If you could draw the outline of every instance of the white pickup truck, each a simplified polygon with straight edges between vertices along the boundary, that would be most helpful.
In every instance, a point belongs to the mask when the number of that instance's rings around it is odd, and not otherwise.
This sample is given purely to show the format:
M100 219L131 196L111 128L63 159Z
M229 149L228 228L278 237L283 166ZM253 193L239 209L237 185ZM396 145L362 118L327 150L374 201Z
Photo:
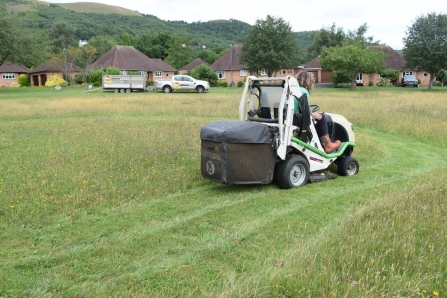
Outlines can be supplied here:
M187 75L174 75L172 80L164 81L156 81L154 90L161 90L166 93L169 93L173 91L195 91L198 93L202 93L205 91L210 89L210 85L207 81L199 80Z

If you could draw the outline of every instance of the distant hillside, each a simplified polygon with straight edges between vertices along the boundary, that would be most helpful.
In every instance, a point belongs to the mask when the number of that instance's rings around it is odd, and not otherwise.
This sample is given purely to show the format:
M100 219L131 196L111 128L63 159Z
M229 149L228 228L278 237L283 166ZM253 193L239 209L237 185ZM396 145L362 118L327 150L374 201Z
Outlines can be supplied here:
M110 14L117 14L133 16L141 16L141 14L137 12L120 7L116 6L101 4L102 3L82 2L78 2L74 3L53 3L59 6L76 12L83 13L87 13Z
M127 33L134 36L140 36L144 34L153 35L163 32L170 34L189 36L194 45L205 45L209 48L229 48L229 44L242 44L246 35L252 26L247 23L233 19L227 20L217 20L205 22L197 22L189 23L182 21L168 21L162 20L155 16L132 11L121 7L89 2L82 2L57 4L34 0L0 0L10 12L15 13L27 19L27 26L32 29L39 30L39 33L48 34L55 24L65 23L75 30L76 39L88 40L93 37L101 35L109 35L120 41L123 34ZM306 51L310 41L309 32L297 32L297 38L299 39L302 50Z

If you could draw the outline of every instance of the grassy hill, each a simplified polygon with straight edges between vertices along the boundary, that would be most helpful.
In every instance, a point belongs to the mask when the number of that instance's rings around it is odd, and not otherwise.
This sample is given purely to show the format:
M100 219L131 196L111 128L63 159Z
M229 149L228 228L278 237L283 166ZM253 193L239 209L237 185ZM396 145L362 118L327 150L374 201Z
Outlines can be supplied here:
M205 22L197 22L189 23L182 21L169 21L161 20L157 16L141 13L116 6L87 2L57 4L33 0L20 0L14 1L0 0L0 4L6 4L7 10L26 18L29 27L45 34L57 23L66 23L75 29L75 34L77 39L87 40L97 35L110 35L119 41L123 33L139 36L146 34L155 35L161 32L165 32L170 34L190 36L193 44L203 44L210 48L222 47L226 48L231 44L241 44L252 25L241 21L232 19L228 20L216 20ZM300 41L302 49L306 50L309 43L309 32L298 32L297 37Z
M111 14L116 14L132 16L142 16L139 12L134 11L124 8L117 6L101 4L102 3L82 2L77 2L75 3L57 3L57 5L63 8L71 10L77 12L82 13L86 13Z

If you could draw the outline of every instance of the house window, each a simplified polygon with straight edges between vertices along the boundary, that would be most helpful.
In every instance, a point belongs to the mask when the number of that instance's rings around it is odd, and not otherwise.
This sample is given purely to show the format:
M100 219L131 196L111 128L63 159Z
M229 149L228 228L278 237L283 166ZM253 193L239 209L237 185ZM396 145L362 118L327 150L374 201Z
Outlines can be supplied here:
M15 73L3 73L2 75L2 79L15 79L16 77Z
M124 70L120 70L120 75L125 75L128 73Z
M408 75L413 75L412 71L405 71L407 72L403 72L403 76Z
M162 77L162 71L155 71L155 77Z
M264 69L261 70L261 75L268 75L267 71Z
M218 77L218 79L225 79L225 71L216 71L216 73Z
M247 70L240 70L240 76L242 77L246 77L247 75Z
M144 76L146 74L145 71L141 71L139 72L141 76Z
M423 75L425 77L429 76L427 75L429 74L425 72Z
M363 82L363 75L364 74L360 73L358 75L357 73L356 80L358 82Z

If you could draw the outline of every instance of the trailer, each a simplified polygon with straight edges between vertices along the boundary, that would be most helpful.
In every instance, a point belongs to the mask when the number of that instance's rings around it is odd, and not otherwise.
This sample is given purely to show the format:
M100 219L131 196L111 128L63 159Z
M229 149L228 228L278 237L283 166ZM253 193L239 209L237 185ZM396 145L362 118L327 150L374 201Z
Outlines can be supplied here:
M116 93L120 92L121 93L129 93L133 91L146 91L147 89L146 82L148 77L141 75L104 75L102 78L102 85L103 91L108 91L106 90L112 91L112 90Z

